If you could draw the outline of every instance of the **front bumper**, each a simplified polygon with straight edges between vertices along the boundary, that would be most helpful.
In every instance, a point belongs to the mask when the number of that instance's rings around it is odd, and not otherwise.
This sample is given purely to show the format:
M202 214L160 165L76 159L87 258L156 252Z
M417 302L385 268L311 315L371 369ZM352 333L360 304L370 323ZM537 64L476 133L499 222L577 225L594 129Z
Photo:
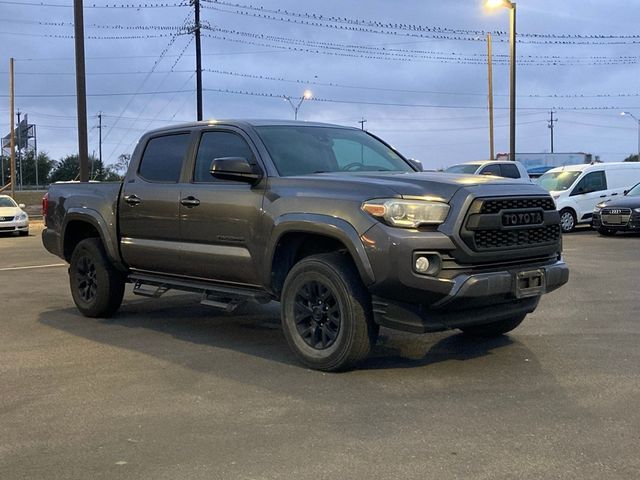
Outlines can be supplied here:
M550 245L545 253L527 256L527 249L507 250L497 253L491 261L477 260L472 263L463 263L456 255L458 247L452 236L439 231L414 231L375 225L361 236L375 276L375 282L367 287L372 294L374 317L376 323L392 328L420 333L431 331L437 331L490 322L532 312L536 308L541 295L554 290L568 282L569 270L559 253L561 244ZM429 274L418 274L413 269L416 255L432 255L438 268ZM523 293L518 281L518 274L537 272L544 279L539 287Z
M29 219L25 220L4 222L0 222L0 233L25 232L29 230Z
M544 276L544 283L536 295L521 297L518 293L518 274L523 270L513 269L477 274L460 274L452 280L441 280L450 286L449 293L433 304L421 303L422 297L415 297L418 303L391 299L374 295L373 302L374 320L379 324L391 328L419 333L438 331L493 322L519 315L533 312L537 306L541 294L551 292L569 281L569 269L564 261L558 260L554 264L535 268Z
M601 228L605 228L610 230L623 231L640 231L640 213L636 212L632 210L627 221L620 223L607 223L602 221L602 216L600 212L594 212L591 221L591 226L596 229Z

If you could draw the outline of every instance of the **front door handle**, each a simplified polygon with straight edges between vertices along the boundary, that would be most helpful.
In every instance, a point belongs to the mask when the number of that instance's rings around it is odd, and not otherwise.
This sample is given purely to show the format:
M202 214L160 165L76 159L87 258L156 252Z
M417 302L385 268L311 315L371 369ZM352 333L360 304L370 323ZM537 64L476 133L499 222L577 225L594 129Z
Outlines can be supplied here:
M200 200L192 196L188 196L188 197L181 199L180 202L183 206L190 208L198 206L200 204Z
M132 206L139 205L142 201L139 197L134 194L130 195L128 195L124 197L126 203Z
M612 196L617 196L618 195L617 191L616 193L612 193Z

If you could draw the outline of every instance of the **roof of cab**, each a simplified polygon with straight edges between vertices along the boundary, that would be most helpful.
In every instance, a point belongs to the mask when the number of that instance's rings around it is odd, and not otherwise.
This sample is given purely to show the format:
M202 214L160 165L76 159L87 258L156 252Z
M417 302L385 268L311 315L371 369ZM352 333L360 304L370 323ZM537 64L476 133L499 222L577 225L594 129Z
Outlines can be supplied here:
M333 124L317 122L298 121L286 120L258 119L212 119L202 121L177 124L158 128L147 132L147 134L154 134L158 133L198 127L213 126L233 126L241 128L271 126L298 126L321 127L328 127L352 129L356 130L356 127L345 126Z

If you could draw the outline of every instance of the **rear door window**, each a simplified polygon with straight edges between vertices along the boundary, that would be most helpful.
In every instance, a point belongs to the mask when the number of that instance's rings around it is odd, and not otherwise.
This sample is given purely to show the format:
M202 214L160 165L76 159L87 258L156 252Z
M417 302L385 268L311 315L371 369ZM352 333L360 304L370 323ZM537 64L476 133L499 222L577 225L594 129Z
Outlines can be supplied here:
M189 144L190 134L188 133L175 134L156 137L149 140L142 157L138 173L140 177L152 182L169 183L177 183L180 177L181 168L186 155Z
M516 179L521 178L521 177L520 173L516 165L512 164L502 164L500 165L501 171L501 177L512 178Z

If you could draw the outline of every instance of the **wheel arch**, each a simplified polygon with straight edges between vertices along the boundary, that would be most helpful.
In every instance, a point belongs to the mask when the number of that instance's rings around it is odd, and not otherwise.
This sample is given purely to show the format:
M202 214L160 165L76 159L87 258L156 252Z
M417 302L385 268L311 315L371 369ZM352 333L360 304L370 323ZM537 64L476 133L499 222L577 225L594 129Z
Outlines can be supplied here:
M279 296L287 274L296 262L310 255L338 251L342 251L350 257L357 269L364 284L368 285L375 282L374 273L361 240L354 227L343 219L322 215L296 214L289 214L278 219L272 234L272 240L266 256L268 260L264 282L275 293Z
M70 209L65 216L65 221L62 228L61 243L61 251L67 263L70 259L74 249L81 241L87 238L99 238L103 245L109 259L118 269L124 270L119 257L116 244L116 239L110 234L106 223L99 213L94 210L82 208L83 209Z

